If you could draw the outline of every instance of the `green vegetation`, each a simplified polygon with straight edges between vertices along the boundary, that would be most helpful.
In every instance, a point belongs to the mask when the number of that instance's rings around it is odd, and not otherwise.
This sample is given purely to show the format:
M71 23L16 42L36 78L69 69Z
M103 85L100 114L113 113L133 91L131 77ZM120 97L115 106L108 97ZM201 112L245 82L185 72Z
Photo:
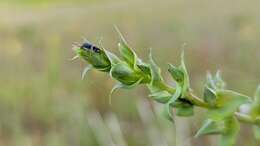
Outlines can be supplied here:
M260 131L260 106L259 102L260 98L260 85L255 94L255 100L251 101L252 98L234 91L226 89L225 84L219 72L214 76L208 73L207 81L204 86L205 87L203 100L194 95L190 85L189 76L184 61L184 52L182 53L181 64L177 67L169 64L168 70L175 82L175 86L170 86L166 84L161 74L161 70L155 63L151 51L149 58L149 63L144 63L129 46L117 28L120 38L118 45L121 56L121 60L114 54L108 51L101 45L100 48L87 42L79 46L75 46L76 56L75 58L81 58L91 64L84 70L82 77L84 78L85 74L92 68L108 73L112 78L118 81L112 90L111 95L116 89L123 88L132 88L145 83L151 92L150 97L154 100L165 105L164 111L165 115L170 121L174 122L173 109L176 110L175 115L186 117L193 116L194 112L194 106L208 109L207 115L207 119L200 130L197 132L196 137L213 134L221 135L219 146L231 146L235 145L237 135L239 134L240 124L238 121L250 124L254 127L255 137L258 138ZM245 105L249 111L238 111L239 107Z
M198 0L194 1L188 0L164 0L160 1L142 0L94 0L88 1L75 0L33 1L31 4L25 0L0 0L0 127L0 145L7 146L72 146L104 146L110 145L146 146L171 145L186 146L217 145L218 135L206 136L198 138L194 137L205 121L207 110L203 108L192 107L194 116L186 117L174 116L174 125L161 114L167 107L150 99L157 97L155 93L150 95L144 84L130 90L119 90L111 95L111 105L109 101L109 94L111 89L116 82L108 77L106 73L95 70L89 71L83 82L80 78L81 70L87 64L83 61L70 61L74 54L71 46L73 42L81 40L82 36L100 46L97 40L103 38L102 44L111 52L117 54L116 35L112 25L117 25L127 38L129 43L144 63L149 63L149 48L152 47L153 56L157 65L161 68L166 84L175 87L175 82L167 71L169 62L174 65L180 65L181 44L186 43L185 52L185 63L189 73L190 85L198 97L204 101L204 88L206 71L210 70L213 74L220 68L223 77L228 84L226 88L251 96L253 101L255 87L260 83L260 68L258 64L260 51L260 28L260 16L259 1L255 0L249 1L242 0L232 1L221 0L215 1ZM251 124L239 122L241 127L235 146L258 146L260 141L255 139ZM165 93L165 101L170 97ZM214 101L207 98L209 102Z

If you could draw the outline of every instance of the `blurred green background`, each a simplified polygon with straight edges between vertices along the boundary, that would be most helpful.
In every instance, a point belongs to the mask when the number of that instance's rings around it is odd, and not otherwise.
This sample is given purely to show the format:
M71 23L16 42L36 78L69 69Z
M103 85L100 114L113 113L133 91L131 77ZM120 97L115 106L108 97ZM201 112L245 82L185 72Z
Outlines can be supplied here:
M115 93L113 98L112 105L109 105L108 98L109 92L115 82L106 75L96 71L91 71L85 80L81 80L80 74L86 64L82 60L70 61L73 56L72 43L82 41L82 36L95 43L102 37L104 46L116 54L118 37L113 28L114 24L118 26L130 44L143 59L147 60L149 48L153 48L154 56L162 68L165 79L171 83L170 75L166 73L168 61L174 64L179 64L182 43L186 43L186 60L194 91L201 95L206 72L220 69L230 89L252 96L256 87L260 82L260 11L259 7L260 1L256 0L247 1L243 0L219 0L215 1L203 0L103 0L0 0L0 7L0 146L112 146L116 145L125 146L170 146L174 145L187 146L216 145L217 137L213 136L196 139L192 137L203 122L204 112L197 108L194 118L176 118L176 127L164 119L161 115L161 106L148 99L148 91L143 87L132 90L122 90ZM249 125L242 125L241 133L236 146L258 146L260 142L255 140Z

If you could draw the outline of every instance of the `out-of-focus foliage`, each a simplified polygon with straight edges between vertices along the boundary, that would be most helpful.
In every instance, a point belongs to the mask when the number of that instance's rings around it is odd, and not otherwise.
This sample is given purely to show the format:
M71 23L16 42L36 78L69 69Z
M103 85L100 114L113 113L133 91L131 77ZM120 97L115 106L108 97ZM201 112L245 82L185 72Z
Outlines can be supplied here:
M122 135L123 139L128 145L161 145L167 139L169 145L173 145L175 133L173 127L168 123L149 113L158 112L157 105L136 100L146 95L147 91L142 89L136 89L135 92L122 91L115 93L111 107L108 101L108 94L114 82L101 73L90 71L87 78L83 81L80 80L80 71L86 64L68 61L72 56L71 44L79 40L83 36L94 42L103 37L103 44L114 53L117 47L117 36L113 29L114 24L120 27L122 31L140 56L147 59L149 48L152 47L156 60L166 73L167 68L166 61L178 65L181 44L187 42L186 59L192 81L192 85L196 92L201 92L203 80L207 70L214 70L221 69L230 89L235 89L250 96L260 81L260 68L257 64L260 60L259 38L260 31L259 27L260 23L259 0L248 1L240 0L235 2L223 0L213 1L200 0L196 1L185 0L181 1L164 0L160 1L141 0L111 0L71 1L65 2L60 0L54 1L32 1L32 5L25 1L1 0L0 11L0 116L0 145L8 146L39 145L102 145L102 142L113 141L117 143L124 144L118 135ZM196 114L196 119L177 119L177 145L215 145L215 141L210 138L193 139L193 135L202 121L200 117L205 113ZM255 140L250 128L243 126L237 145L260 145ZM115 130L114 113L119 121L122 134L118 131L103 133L108 125L112 126L109 131ZM171 76L163 74L168 81ZM148 110L144 111L150 107L155 111Z

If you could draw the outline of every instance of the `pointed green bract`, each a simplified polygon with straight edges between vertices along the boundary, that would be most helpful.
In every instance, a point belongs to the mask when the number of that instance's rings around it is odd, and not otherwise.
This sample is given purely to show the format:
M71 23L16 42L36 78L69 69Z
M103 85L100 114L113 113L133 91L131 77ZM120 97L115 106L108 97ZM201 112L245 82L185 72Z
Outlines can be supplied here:
M118 44L119 49L120 53L122 56L124 61L126 61L132 68L136 68L137 58L137 56L135 52L130 48L122 34L116 26L115 28L120 38L120 42Z
M171 105L172 107L174 104L178 99L181 95L181 87L178 85L177 84L175 91L175 92L171 97L171 98L168 102L167 104Z
M161 70L160 69L155 63L153 59L151 49L150 52L149 59L151 71L151 85L155 86L159 86L163 81L161 74Z
M118 45L120 53L122 56L124 61L126 61L131 67L135 68L136 66L136 59L137 57L134 51L127 46L127 45L123 43L119 43Z
M188 92L190 85L189 76L186 68L184 56L184 51L183 49L181 56L181 66L180 66L183 71L184 75L184 78L182 90L182 95L185 96L186 92Z
M163 112L163 116L168 120L172 122L174 122L173 114L172 107L168 104L167 103L164 107Z
M226 85L221 76L220 71L217 71L216 75L214 76L212 76L209 72L207 75L207 83L206 83L208 87L214 90L223 90L225 89L225 85Z
M215 108L209 109L208 113L208 117L211 119L217 120L218 121L230 116L237 110L239 106L245 103L250 102L250 98L249 97L238 93L233 91L227 90L220 90L216 92L217 97L216 104L217 107Z
M202 126L198 131L195 136L197 138L201 136L208 135L217 134L221 134L224 130L224 123L222 122L216 122L210 119L209 119L205 121Z
M189 77L187 71L184 60L184 51L182 52L181 61L181 65L178 67L176 67L170 64L169 65L168 71L176 82L176 88L175 93L179 94L174 96L176 97L173 98L174 102L170 102L169 104L175 107L176 107L176 114L179 116L189 116L193 115L193 105L186 103L185 102L180 100L178 102L177 100L179 97L184 98L185 98L187 92L188 92L190 85L189 81ZM172 101L172 100L173 99L169 100Z
M114 86L111 90L109 96L109 103L111 106L112 102L112 96L114 92L118 89L123 88L125 85L121 83L119 83L115 85Z
M150 66L149 66L151 74L150 84L149 82L148 87L151 92L151 93L158 92L158 90L164 90L168 92L174 92L174 89L165 84L161 74L161 70L160 69L155 63L152 56L151 49L150 51L149 60Z
M166 104L164 108L164 114L167 119L173 122L174 122L173 113L172 108L173 108L172 106L177 100L181 95L181 87L179 86L177 86L175 92L170 98Z
M184 96L185 98L185 94L188 92L190 85L189 80L189 76L185 65L184 56L184 52L183 50L181 57L181 65L178 67L176 67L170 64L169 65L168 71L176 82L178 82L175 84L179 84L181 86L182 90L181 94L183 98Z
M224 124L225 128L224 129L224 133L221 135L219 143L219 146L234 146L236 141L236 139L240 129L240 125L236 118L232 116L230 117L226 119L225 118Z
M164 115L168 120L173 121L173 115L170 104L171 103L170 100L172 100L173 96L169 92L162 94L161 90L167 90L165 86L163 86L163 81L164 83L162 76L161 77L161 72L160 68L156 65L153 59L151 51L150 52L149 59L150 63L151 77L151 81L148 87L149 87L150 91L151 91L152 95L159 93L161 93L160 94L160 96L154 96L153 98L157 101L160 102L162 102L162 99L165 104L166 102L166 104L164 108ZM163 97L161 95L165 95ZM174 95L176 95L175 93ZM175 92L176 94L176 91Z
M172 93L169 93L173 90L168 88L164 83L164 81L161 75L161 71L160 69L155 63L152 56L151 49L150 51L149 60L150 64L151 80L148 86L149 89L153 98L154 99L158 102L165 103L167 104L165 108L166 109L164 113L167 115L168 119L173 119L169 117L172 117L170 112L168 112L170 107L168 102L172 97ZM163 91L165 92L160 92ZM170 89L171 91L169 91Z
M85 67L82 73L82 77L81 75L82 81L89 70L90 71L93 67L92 65L91 65L89 65Z
M109 96L109 102L111 105L112 101L112 96L115 91L119 89L130 89L135 87L141 83L142 82L142 78L135 83L131 85L127 85L120 83L118 83L115 85L114 86L111 90Z
M238 121L234 116L229 116L231 117L227 117L221 121L216 121L209 119L207 120L196 134L195 137L203 136L204 135L218 134L222 135L220 137L219 146L234 146L236 139L240 129L240 125Z

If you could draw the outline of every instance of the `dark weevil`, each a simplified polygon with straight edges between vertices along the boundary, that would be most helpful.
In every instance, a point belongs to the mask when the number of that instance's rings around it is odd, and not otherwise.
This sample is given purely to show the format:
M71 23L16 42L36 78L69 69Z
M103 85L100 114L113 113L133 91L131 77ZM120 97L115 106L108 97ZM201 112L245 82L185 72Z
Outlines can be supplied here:
M96 53L100 53L101 49L100 49L92 44L86 42L82 44L80 48L83 49L87 49L92 50Z

